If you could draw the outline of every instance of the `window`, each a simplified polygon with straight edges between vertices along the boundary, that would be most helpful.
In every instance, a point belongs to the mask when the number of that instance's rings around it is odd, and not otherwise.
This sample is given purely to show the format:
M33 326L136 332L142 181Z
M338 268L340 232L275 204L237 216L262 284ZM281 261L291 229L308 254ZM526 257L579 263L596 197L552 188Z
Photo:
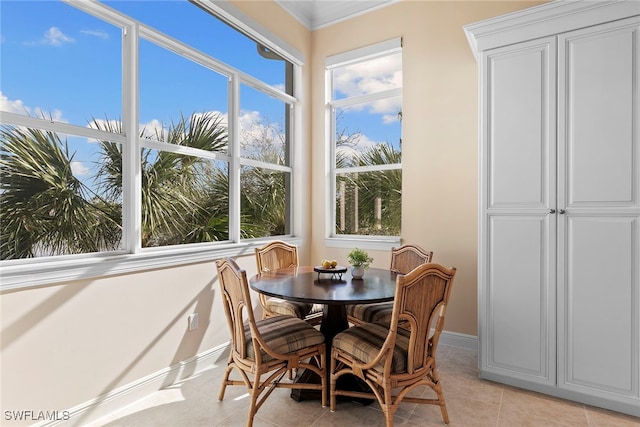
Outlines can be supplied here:
M395 39L327 58L327 80L329 84L329 107L332 133L330 139L332 194L331 199L332 229L329 233L330 237L382 239L400 236L402 181L401 154L402 142L402 64L401 39Z
M292 138L296 105L293 77L301 62L296 52L288 56L282 46L270 45L261 34L256 41L226 23L234 21L226 5L220 9L206 2L186 1L154 2L152 8L142 2L5 2L2 7L0 112L0 186L0 265L7 267L34 257L44 261L121 254L145 254L145 250L186 248L192 253L204 243L238 244L241 240L291 235L293 166L291 162Z

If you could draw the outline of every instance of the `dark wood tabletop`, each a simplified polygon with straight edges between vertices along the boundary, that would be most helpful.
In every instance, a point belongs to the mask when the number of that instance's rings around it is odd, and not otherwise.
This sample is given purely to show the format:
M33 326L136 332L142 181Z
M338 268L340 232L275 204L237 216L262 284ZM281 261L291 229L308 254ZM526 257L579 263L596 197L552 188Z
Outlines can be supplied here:
M380 302L393 300L395 292L396 274L387 269L367 268L363 279L353 279L348 271L340 276L326 273L316 273L313 266L305 266L262 273L250 278L250 288L266 295L294 301L332 305L339 305Z

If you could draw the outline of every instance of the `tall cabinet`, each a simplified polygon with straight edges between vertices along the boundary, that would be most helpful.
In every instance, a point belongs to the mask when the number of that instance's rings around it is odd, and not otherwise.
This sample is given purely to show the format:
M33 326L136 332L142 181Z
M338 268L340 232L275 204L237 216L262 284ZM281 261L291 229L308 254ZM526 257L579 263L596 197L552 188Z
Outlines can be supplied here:
M554 2L464 27L479 64L480 109L479 248L479 369L483 378L640 416L640 1Z

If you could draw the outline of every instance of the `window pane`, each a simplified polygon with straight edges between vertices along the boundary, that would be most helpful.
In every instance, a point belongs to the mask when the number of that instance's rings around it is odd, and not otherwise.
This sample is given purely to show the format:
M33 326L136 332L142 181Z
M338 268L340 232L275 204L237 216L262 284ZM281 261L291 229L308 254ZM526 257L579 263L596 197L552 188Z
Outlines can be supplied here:
M229 187L228 166L226 162L212 160L149 149L142 149L142 246L147 247L227 240L229 235Z
M369 94L402 87L402 53L395 54L339 67L332 70L333 98L335 100L361 95Z
M240 94L241 104L240 131L240 153L241 157L264 161L270 163L281 165L289 165L288 150L289 140L288 129L290 105L245 85L242 85Z
M292 84L286 85L287 70L292 70L291 64L272 52L265 49L259 44L242 33L206 11L185 0L159 1L155 0L137 1L105 1L106 4L126 14L147 25L151 26L168 35L192 46L196 49L216 59L257 78L287 93L292 94Z
M372 158L373 164L400 163L402 129L401 124L401 97L396 97L373 102L355 105L348 107L336 109L336 168L358 165L362 157L375 158L381 150L392 150L395 155L390 158L380 157L380 162L377 162Z
M290 219L289 205L290 183L290 173L246 166L241 168L241 232L243 238L252 238L290 234L289 227Z
M145 137L211 151L227 152L227 119L228 91L227 78L185 58L145 40L140 41L140 112L141 130Z
M59 1L3 1L0 22L2 42L0 65L1 84L0 89L0 110L84 126L94 118L120 120L122 104L122 30Z
M336 234L359 235L374 235L395 236L400 234L401 216L401 184L402 172L400 168L396 170L339 174L337 178L335 209L336 215Z
M3 125L0 132L0 140L2 159L0 163L1 180L0 201L1 228L0 259L14 259L71 254L80 254L121 249L122 225L122 148L119 144L107 141L89 141L85 138L32 129Z

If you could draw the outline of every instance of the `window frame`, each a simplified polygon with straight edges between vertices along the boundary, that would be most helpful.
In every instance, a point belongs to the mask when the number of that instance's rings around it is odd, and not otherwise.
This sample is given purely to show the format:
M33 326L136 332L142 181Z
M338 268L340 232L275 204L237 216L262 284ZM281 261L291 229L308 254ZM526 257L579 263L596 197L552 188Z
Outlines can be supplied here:
M333 98L333 84L332 73L333 69L382 57L388 56L402 52L402 38L399 37L348 51L327 57L325 63L325 116L326 130L325 128L327 176L326 186L329 190L327 194L326 206L325 243L326 247L351 248L355 246L372 250L389 250L401 243L401 236L359 235L338 234L335 232L337 215L336 210L336 181L338 173L371 172L389 170L402 170L402 163L394 164L357 167L336 168L336 109L374 101L396 97L402 98L402 87L382 91L336 99Z
M104 276L130 273L157 268L209 261L228 256L239 256L253 253L253 249L274 238L240 239L240 170L242 166L256 166L287 172L292 176L288 210L290 234L276 237L299 245L304 224L301 215L302 191L294 178L303 172L300 166L301 120L300 101L303 55L226 2L213 3L202 0L191 0L195 5L216 16L254 40L268 47L293 64L293 97L245 73L223 63L128 16L101 3L75 0L61 0L69 5L122 29L123 80L122 113L123 134L115 134L76 125L45 120L4 111L0 112L0 121L6 124L31 127L90 138L108 140L123 144L123 205L132 206L122 211L123 249L116 251L0 261L1 276L0 291L7 291ZM138 137L138 61L140 37L146 39L214 71L228 76L228 127L229 151L228 155L185 147ZM209 242L170 246L142 248L141 243L141 148L151 148L229 162L230 196L229 241ZM272 164L240 158L239 147L238 122L240 115L239 88L242 83L290 105L290 164L286 166Z

